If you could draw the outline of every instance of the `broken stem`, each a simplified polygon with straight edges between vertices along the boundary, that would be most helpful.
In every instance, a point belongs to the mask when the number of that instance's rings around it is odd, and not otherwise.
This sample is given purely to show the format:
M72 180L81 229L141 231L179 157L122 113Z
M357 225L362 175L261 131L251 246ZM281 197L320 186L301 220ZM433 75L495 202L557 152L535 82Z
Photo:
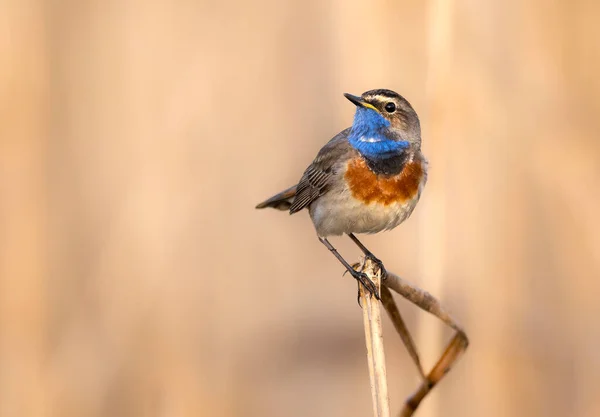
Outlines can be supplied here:
M390 417L390 412L389 399L386 375L385 357L384 353L381 312L379 302L361 285L359 285L360 297L362 308L369 370L371 391L372 394L374 417ZM360 270L364 272L375 285L379 292L381 289L381 273L378 267L370 260L366 259L360 266Z

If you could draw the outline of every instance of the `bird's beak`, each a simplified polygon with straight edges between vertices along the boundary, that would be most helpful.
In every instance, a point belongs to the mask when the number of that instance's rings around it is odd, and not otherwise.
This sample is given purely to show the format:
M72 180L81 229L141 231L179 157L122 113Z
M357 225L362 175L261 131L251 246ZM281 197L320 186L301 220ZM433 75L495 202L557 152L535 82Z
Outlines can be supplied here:
M378 112L377 108L376 108L371 104L367 102L361 97L353 95L348 93L344 93L344 96L350 101L357 106L374 110Z

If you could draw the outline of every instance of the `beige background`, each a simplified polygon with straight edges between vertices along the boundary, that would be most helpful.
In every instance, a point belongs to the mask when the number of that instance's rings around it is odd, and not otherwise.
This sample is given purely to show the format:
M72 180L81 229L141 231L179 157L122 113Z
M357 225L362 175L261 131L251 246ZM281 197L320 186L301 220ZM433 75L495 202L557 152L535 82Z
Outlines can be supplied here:
M101 1L3 0L0 7L0 416L368 416L371 411L361 318L355 299L356 285L317 240L308 216L253 210L254 204L295 182L324 142L351 123L353 107L341 94L388 87L408 97L421 116L425 151L430 160L430 181L413 217L393 232L364 238L365 243L394 271L438 296L467 330L472 343L466 356L424 403L417 416L557 416L596 417L600 415L600 165L600 41L598 1L323 1ZM394 411L418 383L417 373L387 320L385 342ZM428 366L433 364L451 333L438 322L405 302L399 303ZM332 240L351 261L360 255L347 238Z

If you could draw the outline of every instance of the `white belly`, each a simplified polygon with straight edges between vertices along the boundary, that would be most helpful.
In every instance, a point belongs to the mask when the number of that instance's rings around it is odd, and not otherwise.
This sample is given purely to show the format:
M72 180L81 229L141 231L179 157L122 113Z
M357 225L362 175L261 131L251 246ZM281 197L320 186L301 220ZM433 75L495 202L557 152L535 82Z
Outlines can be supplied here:
M322 196L309 207L310 214L318 234L322 237L353 233L374 233L392 229L401 223L409 217L417 203L419 198L419 192L413 199L400 203L394 203L387 205L377 203L365 204L353 198L348 191L339 192L331 191Z

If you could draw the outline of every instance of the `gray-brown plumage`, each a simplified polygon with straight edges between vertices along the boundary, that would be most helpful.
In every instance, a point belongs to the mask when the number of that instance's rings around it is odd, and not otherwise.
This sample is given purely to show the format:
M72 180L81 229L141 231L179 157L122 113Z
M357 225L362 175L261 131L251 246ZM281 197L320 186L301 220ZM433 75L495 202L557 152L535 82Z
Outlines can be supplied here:
M421 139L419 119L411 105L401 96L391 90L371 90L358 97L346 94L347 98L357 106L353 126L342 131L329 141L319 152L314 160L305 171L297 184L259 204L257 208L271 207L281 210L289 210L291 215L307 207L320 240L330 249L355 277L367 285L327 241L327 236L348 234L368 256L380 263L355 237L353 233L375 233L393 228L410 216L419 198L427 177L427 163L420 150Z

